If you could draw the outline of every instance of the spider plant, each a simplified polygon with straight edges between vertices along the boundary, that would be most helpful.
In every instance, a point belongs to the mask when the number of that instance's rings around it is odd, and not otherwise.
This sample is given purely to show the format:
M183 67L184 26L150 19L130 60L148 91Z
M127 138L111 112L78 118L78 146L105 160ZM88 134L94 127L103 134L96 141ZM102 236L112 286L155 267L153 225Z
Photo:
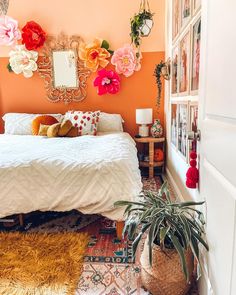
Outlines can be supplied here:
M203 213L194 207L204 204L204 202L195 202L191 201L187 202L178 202L171 199L169 190L166 181L157 192L145 191L139 196L139 200L135 202L123 201L119 201L114 204L117 206L127 206L125 210L126 221L123 234L127 233L129 238L133 241L132 245L134 258L135 256L137 248L142 238L147 235L149 247L149 261L152 266L152 249L154 244L160 247L161 250L165 252L168 249L176 249L180 257L182 269L186 279L189 280L189 275L186 263L185 252L190 247L195 257L199 262L199 244L201 244L208 250L209 250L208 246L203 237L204 233L204 223Z

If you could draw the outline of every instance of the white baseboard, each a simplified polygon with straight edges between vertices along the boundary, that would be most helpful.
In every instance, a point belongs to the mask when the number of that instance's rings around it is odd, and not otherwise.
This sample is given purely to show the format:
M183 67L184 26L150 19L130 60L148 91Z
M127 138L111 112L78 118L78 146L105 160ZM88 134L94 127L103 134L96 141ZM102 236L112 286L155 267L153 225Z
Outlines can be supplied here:
M184 199L180 190L171 173L169 169L166 166L166 172L167 180L170 182L174 189L175 193L176 193L179 200L184 201Z

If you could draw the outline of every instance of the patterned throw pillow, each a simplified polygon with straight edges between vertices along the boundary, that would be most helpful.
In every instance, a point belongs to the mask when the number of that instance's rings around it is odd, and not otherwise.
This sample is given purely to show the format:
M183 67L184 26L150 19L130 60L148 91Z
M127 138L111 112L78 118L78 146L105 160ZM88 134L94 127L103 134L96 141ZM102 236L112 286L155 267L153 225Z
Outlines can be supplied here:
M97 133L97 126L99 121L100 111L93 112L89 111L90 112L74 111L70 111L65 114L65 119L67 119L71 121L74 127L78 127L78 135L96 135Z

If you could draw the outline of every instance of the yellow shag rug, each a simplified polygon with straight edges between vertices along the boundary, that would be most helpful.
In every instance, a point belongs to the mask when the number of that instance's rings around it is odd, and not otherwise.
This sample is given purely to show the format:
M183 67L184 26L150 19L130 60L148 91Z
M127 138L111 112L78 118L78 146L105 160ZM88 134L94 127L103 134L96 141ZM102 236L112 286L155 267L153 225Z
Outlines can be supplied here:
M0 295L74 295L75 293L82 269L83 258L89 239L87 234L77 233L43 234L0 233Z

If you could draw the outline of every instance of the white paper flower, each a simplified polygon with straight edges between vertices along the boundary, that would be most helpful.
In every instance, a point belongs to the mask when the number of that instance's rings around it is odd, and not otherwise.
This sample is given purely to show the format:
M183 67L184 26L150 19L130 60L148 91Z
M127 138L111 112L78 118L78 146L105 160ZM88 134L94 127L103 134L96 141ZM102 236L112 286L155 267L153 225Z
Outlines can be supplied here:
M10 59L9 60L11 68L12 69L14 73L19 74L23 73L24 77L29 78L33 76L33 71L37 71L37 66L38 52L34 51L30 51L26 49L24 45L17 45L14 50L11 51L9 55L10 55Z

